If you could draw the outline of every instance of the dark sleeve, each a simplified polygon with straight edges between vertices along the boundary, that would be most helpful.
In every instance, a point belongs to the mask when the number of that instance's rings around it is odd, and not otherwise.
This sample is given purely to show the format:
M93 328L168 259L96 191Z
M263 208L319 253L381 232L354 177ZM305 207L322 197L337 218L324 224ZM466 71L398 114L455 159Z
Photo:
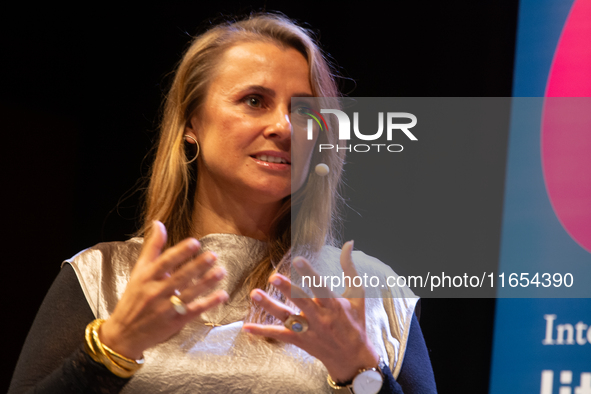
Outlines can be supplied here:
M85 326L95 318L85 298L74 271L70 264L65 264L51 287L42 304L26 340L16 367L8 394L26 393L55 394L86 393L118 393L129 380L117 377L100 364L95 362L83 351Z
M401 371L396 381L388 367L384 372L384 383L379 394L426 394L437 393L433 371L424 339L416 316L413 314L404 358Z

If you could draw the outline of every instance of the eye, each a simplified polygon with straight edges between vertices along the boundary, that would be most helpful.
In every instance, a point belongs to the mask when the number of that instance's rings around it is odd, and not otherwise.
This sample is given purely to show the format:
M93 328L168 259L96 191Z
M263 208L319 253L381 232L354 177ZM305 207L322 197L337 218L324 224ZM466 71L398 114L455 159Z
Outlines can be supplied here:
M250 96L246 96L243 100L247 105L253 108L260 108L263 106L263 102L261 97L257 95L248 95Z
M308 113L308 108L306 107L301 107L303 106L299 107L298 107L295 112L299 115L304 115Z

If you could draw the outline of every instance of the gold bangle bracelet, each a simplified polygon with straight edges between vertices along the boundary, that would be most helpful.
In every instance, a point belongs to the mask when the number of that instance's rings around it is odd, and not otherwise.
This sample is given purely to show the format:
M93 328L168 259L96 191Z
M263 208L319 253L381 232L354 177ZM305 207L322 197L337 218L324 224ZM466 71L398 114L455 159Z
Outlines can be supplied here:
M352 381L342 384L340 384L334 381L330 375L327 376L327 381L329 385L332 389L339 390L349 390L349 392L351 392L349 388L349 387L352 382Z
M93 360L104 365L108 370L117 376L124 378L129 378L142 367L144 363L144 359L134 360L128 358L117 353L102 343L99 338L98 333L99 328L105 320L103 319L97 319L87 325L85 332L85 350Z
M136 365L140 365L140 366L144 364L144 359L137 360L129 359L114 351L107 346L103 344L101 345L109 357L118 364L123 367L127 369L132 369L136 368Z

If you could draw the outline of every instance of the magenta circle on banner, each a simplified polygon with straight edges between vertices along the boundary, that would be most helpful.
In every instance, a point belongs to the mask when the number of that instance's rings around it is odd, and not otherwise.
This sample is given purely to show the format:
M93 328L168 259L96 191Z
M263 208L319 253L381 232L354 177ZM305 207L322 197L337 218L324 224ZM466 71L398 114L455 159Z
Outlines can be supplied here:
M591 0L576 0L565 25L555 53L553 63L549 74L542 117L541 148L542 165L547 192L555 213L566 231L580 246L591 252L591 44Z

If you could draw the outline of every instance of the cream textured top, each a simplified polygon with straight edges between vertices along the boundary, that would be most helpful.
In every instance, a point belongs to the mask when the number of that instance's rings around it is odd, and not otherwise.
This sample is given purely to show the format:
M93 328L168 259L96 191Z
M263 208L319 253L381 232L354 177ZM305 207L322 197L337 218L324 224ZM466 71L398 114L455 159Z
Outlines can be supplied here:
M251 238L229 234L212 234L201 239L202 249L215 251L218 256L218 264L226 268L227 274L218 287L226 290L231 296L229 301L188 324L173 338L144 352L146 363L124 388L122 393L160 392L165 393L331 393L326 380L327 371L321 362L292 344L273 344L240 331L248 309L247 289L236 289L243 276L259 262L266 249L266 243ZM74 268L85 296L96 318L108 318L124 291L142 246L142 238L134 238L124 242L102 243L81 252L67 261ZM383 298L366 298L367 332L376 350L389 365L395 379L400 372L413 312L418 299L408 288L380 289ZM325 246L313 266L322 275L341 275L340 249ZM353 254L353 260L358 271L381 277L396 275L388 266L356 250ZM214 328L203 324L209 321L223 325Z

